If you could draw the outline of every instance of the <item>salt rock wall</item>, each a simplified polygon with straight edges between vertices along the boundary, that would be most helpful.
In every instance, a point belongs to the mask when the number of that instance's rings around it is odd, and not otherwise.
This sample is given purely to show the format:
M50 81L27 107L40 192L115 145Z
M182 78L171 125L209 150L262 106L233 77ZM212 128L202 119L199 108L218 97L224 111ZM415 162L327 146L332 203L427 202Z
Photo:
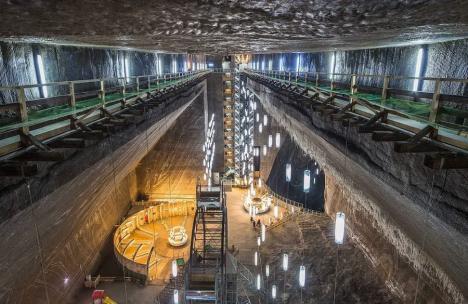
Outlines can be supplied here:
M114 225L119 223L137 192L137 183L134 171L138 164L193 101L203 95L204 83L199 83L190 90L185 97L180 97L165 107L161 107L151 113L143 123L128 128L76 153L66 160L48 168L46 173L20 183L12 187L2 189L0 196L2 206L12 202L16 209L0 223L0 299L0 303L72 303L71 298L78 288L82 286L85 277L98 265L100 258L100 251L112 234ZM65 284L65 277L70 280Z
M361 248L391 289L406 303L439 303L465 303L468 296L468 262L465 255L468 247L466 209L468 199L466 186L467 170L435 171L425 168L421 156L412 154L396 154L389 143L374 143L368 134L360 134L353 127L347 131L339 122L325 121L319 114L300 112L282 103L281 97L264 86L249 80L249 86L259 98L266 110L287 130L303 151L319 162L324 170L326 178L325 210L332 218L337 210L344 210L347 214L348 233Z

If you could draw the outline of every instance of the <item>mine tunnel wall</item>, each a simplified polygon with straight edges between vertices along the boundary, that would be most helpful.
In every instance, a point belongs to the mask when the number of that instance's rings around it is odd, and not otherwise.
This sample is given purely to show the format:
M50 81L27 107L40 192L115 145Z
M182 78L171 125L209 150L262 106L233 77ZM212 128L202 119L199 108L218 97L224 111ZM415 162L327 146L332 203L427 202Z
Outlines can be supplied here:
M299 67L300 71L313 73L317 72L328 73L332 72L332 57L335 53L335 66L334 73L341 74L396 75L413 77L415 73L416 60L419 48L423 47L425 51L423 61L422 77L447 77L463 79L468 78L468 52L468 39L453 41L422 45L354 50L330 52L259 54L252 56L252 68L265 70L269 69L269 62L272 61L271 65L273 70L280 70L280 63L283 62L283 70L295 72L297 68L297 57L301 56ZM443 83L441 89L442 94L468 95L468 87L462 83ZM357 79L359 86L366 86L383 87L383 77L368 77ZM389 87L407 90L413 90L413 80L395 80L390 82ZM420 84L420 90L432 92L434 85L434 81L425 81ZM334 81L350 83L349 77L337 76ZM323 75L320 80L329 81L328 75Z
M124 50L69 46L26 43L17 43L0 41L0 86L35 84L39 82L36 56L40 54L43 62L46 82L55 82L88 79L124 77L126 68L129 76L152 75L159 73L173 73L172 61L176 60L177 72L184 72L184 62L187 58L187 54L157 54L153 52L144 52ZM12 91L0 91L0 104L14 102L15 98ZM48 87L49 95L62 94L67 94L68 87L54 87ZM29 100L39 98L39 89L26 89L26 96ZM76 90L97 89L98 83L77 86ZM190 56L194 64L204 62L204 56ZM159 71L158 59L161 60L162 71Z
M467 170L454 170L443 172L434 171L423 166L423 157L416 154L396 154L391 143L374 143L368 134L359 134L356 128L352 128L347 132L340 122L326 120L318 114L301 112L282 103L283 98L259 83L249 80L249 86L259 98L267 111L289 132L291 136L305 152L320 163L325 173L325 211L332 217L339 211L345 211L347 218L348 235L361 247L368 259L385 281L388 287L405 302L413 302L416 296L423 303L465 303L468 294L466 276L468 269L467 261L463 258L466 254L467 242L466 208L468 200L466 189ZM430 200L432 181L435 186L432 193L434 200Z
M137 185L135 169L139 162L190 105L195 98L203 98L204 81L196 85L166 107L159 107L148 114L145 121L138 125L133 125L120 132L113 134L97 143L73 154L64 161L45 168L40 175L27 180L3 188L0 194L2 209L8 208L8 217L3 217L0 226L0 269L3 274L0 278L0 303L46 303L45 289L41 281L46 283L50 303L72 303L71 297L83 284L85 276L93 271L101 258L100 251L111 236L115 224L119 223L137 192ZM64 285L64 278L69 278L69 283Z

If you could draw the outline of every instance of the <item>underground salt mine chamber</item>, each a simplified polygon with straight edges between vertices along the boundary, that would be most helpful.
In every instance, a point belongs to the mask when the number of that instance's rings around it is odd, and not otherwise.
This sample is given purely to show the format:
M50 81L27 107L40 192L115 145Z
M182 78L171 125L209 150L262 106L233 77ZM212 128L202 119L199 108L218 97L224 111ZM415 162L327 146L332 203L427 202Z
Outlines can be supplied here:
M468 142L468 39L468 5L462 1L369 1L365 2L321 1L290 1L152 2L136 4L130 1L96 3L86 0L74 2L3 2L0 23L0 270L0 303L146 304L245 303L427 303L462 304L468 302Z

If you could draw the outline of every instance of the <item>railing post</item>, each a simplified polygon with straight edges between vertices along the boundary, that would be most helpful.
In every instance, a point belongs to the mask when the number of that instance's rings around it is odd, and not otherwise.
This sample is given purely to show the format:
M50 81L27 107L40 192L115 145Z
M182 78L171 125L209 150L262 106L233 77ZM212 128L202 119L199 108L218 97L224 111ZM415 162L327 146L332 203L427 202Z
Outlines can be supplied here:
M123 79L122 95L122 99L121 103L122 107L125 107L126 101L126 96L125 98L126 90L126 80L128 79L124 78Z
M75 89L74 82L70 82L69 85L70 102L70 106L74 112L75 108L76 110L76 100Z
M431 109L430 113L429 120L432 123L437 123L440 107L440 98L441 84L441 80L437 79L435 83L434 91L432 100L431 105Z
M24 87L18 87L17 90L19 108L19 112L22 125L19 129L20 133L23 134L28 134L29 132L29 128L27 125L23 125L28 122L28 115L26 101L25 91ZM23 140L22 141L23 144L26 144Z
M291 80L291 72L287 73L289 74L288 77L288 82L292 81Z
M350 91L351 95L350 98L350 102L353 102L353 97L351 96L357 92L357 86L356 88L357 82L357 78L356 74L352 74L351 78Z
M100 82L100 96L101 102L103 109L105 106L105 91L104 80L101 79ZM125 83L124 85L124 95L125 93Z
M136 87L138 93L140 90L139 76L137 76L136 79Z
M382 104L385 105L385 102L388 96L388 90L390 77L387 74L384 78L382 91L381 98Z
M319 74L320 73L316 72L316 87L320 86L319 85Z
M152 89L151 88L151 76L149 76L151 75L147 76L147 82L148 90Z
M306 72L304 76L304 85L307 89L307 77L308 73Z

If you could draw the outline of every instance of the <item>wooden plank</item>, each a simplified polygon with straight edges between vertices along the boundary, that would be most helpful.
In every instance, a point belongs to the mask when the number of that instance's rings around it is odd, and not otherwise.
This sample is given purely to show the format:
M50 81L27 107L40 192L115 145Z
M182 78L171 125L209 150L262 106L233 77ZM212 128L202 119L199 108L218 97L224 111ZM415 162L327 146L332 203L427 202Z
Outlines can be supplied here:
M63 139L48 143L48 146L52 148L71 148L78 149L85 148L86 146L86 142L84 139L80 138L63 138Z
M6 162L8 163L0 163L0 176L9 176L13 177L16 176L21 177L26 176L24 177L36 175L38 171L38 167L37 164L26 164L10 162Z
M404 142L396 142L394 145L394 151L398 153L421 153L440 152L447 151L445 149L435 145L428 142L421 142L416 144L412 143Z
M430 168L435 169L468 169L468 156L446 155L426 155L424 159L424 165Z
M391 131L376 131L372 133L372 140L379 142L399 141L403 141L409 139L410 137L411 136L405 134Z
M369 125L371 126L364 125L360 125L358 131L360 133L372 133L378 131L388 131L388 128L384 127L386 126L378 125Z
M14 158L14 160L23 161L42 161L51 162L62 161L65 159L65 155L63 152L57 151L27 151Z

